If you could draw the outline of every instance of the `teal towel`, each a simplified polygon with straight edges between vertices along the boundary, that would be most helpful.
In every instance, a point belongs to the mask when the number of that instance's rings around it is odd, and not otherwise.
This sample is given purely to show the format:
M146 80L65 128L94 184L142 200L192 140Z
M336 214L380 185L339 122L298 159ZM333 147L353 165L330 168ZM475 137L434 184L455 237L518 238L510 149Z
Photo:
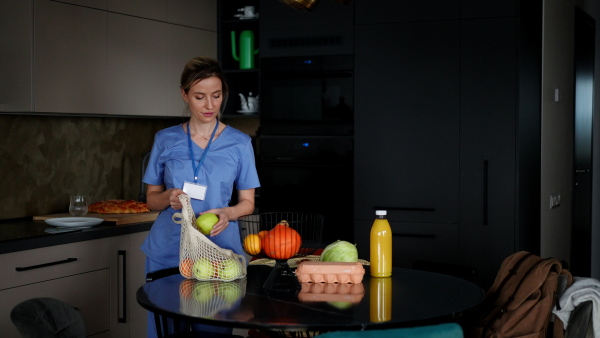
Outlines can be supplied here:
M443 324L417 327L391 329L379 330L353 331L339 331L322 334L317 336L319 338L390 338L410 338L414 337L425 338L463 338L463 332L461 326L455 323L447 323Z

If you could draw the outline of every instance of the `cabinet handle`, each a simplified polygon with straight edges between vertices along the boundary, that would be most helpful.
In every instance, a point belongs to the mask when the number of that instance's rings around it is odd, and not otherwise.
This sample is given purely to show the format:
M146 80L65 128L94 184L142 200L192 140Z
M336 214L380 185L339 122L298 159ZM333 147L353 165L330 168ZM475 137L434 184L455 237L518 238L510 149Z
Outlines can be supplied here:
M400 237L419 238L426 238L433 239L437 236L430 234L417 234L399 233L393 233L392 236L396 237Z
M430 208L410 207L402 207L382 206L374 206L373 209L376 210L385 210L406 211L411 211L430 212L434 212L436 208Z
M118 250L118 258L119 268L117 273L120 275L118 279L119 280L118 289L118 323L127 323L127 283L127 279L126 271L127 273L126 264L126 250Z
M36 269L66 263L73 262L77 261L77 258L68 258L64 260L63 260L46 263L31 266L23 267L16 267L15 270L19 272L24 271Z
M488 160L484 160L483 165L483 225L488 225L488 176L489 172L488 165L489 167Z

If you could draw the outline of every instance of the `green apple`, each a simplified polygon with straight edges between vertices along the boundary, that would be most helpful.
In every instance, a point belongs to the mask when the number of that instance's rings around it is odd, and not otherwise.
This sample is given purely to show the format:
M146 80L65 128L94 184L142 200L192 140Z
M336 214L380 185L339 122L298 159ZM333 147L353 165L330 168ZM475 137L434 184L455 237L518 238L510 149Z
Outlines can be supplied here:
M198 260L195 263L192 269L193 276L198 279L208 279L214 276L215 274L215 270L212 263L208 258L203 257Z
M219 272L219 277L224 280L232 280L236 277L241 273L241 268L238 262L237 262L232 259L228 259L222 262L221 261Z
M240 285L233 281L229 282L223 282L219 285L218 294L226 303L230 305L234 303L239 299L240 299L242 295L242 291Z
M197 302L201 303L206 303L210 301L215 294L215 287L212 282L206 281L197 282L194 286L193 291L193 297Z
M204 213L199 216L196 220L196 224L200 232L205 235L209 235L211 230L212 230L214 225L218 222L219 219L217 215L213 213Z

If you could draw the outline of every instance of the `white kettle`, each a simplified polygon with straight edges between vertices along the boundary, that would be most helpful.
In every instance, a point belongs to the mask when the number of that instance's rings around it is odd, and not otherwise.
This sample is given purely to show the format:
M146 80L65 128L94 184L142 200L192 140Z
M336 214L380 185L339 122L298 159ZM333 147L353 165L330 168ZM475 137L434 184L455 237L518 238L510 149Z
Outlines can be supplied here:
M243 94L239 93L239 94L241 101L241 109L239 112L251 113L258 112L259 107L257 106L259 105L258 100L258 95L254 97L253 95L252 97L252 92L249 92L247 99Z

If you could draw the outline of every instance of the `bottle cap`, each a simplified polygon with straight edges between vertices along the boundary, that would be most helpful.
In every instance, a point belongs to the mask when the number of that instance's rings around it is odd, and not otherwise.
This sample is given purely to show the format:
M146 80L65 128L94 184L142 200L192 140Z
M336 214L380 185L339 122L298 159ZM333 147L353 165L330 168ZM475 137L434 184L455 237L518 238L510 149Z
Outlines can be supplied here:
M387 215L387 211L385 210L376 210L376 212L375 212L377 216L383 216Z

